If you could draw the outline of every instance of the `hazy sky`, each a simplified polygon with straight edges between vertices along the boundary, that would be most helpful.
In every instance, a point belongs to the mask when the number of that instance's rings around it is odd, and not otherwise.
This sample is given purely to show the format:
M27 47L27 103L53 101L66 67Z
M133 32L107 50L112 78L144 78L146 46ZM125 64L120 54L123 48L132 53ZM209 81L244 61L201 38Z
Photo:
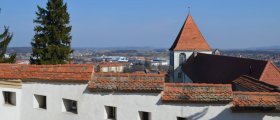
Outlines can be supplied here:
M162 48L169 48L176 37L187 15L188 11L187 7L191 4L191 12L194 19L212 48L248 48L252 47L280 45L280 0L66 0L70 17L72 28L72 47L109 47L132 46L146 46ZM34 34L33 28L34 28L33 20L35 17L35 11L37 11L37 5L44 6L48 0L0 0L0 8L2 8L0 15L0 30L2 33L4 25L8 25L15 36L9 46L29 46Z

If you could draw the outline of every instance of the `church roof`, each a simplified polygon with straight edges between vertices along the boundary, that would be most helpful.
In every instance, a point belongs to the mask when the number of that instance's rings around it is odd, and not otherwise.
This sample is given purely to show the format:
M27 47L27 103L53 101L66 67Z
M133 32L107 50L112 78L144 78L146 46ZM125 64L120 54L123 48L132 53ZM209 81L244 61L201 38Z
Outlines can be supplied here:
M274 65L273 65L272 61L267 61L250 59L224 56L205 54L201 53L197 53L197 55L193 54L183 66L183 70L193 82L198 83L203 83L228 84L232 83L232 81L242 76L242 75L246 75L255 78L272 85L279 86L280 86L280 70Z
M191 15L188 15L188 16L175 41L169 50L179 50L177 51L184 50L194 50L203 51L207 51L211 50L211 49L207 42L203 36L199 29L195 23Z

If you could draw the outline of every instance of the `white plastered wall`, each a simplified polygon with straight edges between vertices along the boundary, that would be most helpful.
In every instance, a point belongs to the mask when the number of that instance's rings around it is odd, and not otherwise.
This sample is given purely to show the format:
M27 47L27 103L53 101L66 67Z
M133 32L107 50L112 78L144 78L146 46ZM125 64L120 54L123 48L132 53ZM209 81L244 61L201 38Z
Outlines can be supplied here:
M15 88L10 88L0 87L0 120L20 120L20 116L21 100L21 89ZM5 104L4 96L3 95L3 91L12 92L16 93L14 94L12 94L12 98L14 98L16 98L11 100L16 103L15 107L14 105ZM15 97L14 96L15 94Z
M230 109L230 104L167 104L161 102L161 93L123 93L115 92L111 93L99 92L90 92L86 89L88 84L66 84L44 83L24 83L23 86L22 108L21 110L22 120L106 120L105 117L106 115L105 106L111 106L117 108L117 120L137 120L139 117L139 111L151 112L151 120L176 120L177 117L187 117L191 120L210 120L208 119L217 120L225 120L223 119L232 120L259 120L263 119L268 120L276 120L280 119L279 113L232 113ZM62 98L70 99L78 101L78 114L63 112L62 105ZM33 108L33 94L41 94L47 96L47 110L37 109Z
M78 109L78 114L71 113L69 112L65 112L65 110L63 104L63 98L78 101L78 108L80 103L81 102L85 102L80 100L82 98L84 90L86 89L87 85L86 83L75 84L71 83L24 83L22 87L22 95L21 120L81 120L78 115L81 109ZM35 108L34 105L34 94L47 96L46 97L47 109Z

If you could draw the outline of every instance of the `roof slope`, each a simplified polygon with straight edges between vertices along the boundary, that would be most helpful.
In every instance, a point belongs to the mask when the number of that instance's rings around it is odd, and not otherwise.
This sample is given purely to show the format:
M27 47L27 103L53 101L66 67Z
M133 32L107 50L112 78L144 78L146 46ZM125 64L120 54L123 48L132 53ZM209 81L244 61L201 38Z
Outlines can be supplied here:
M266 83L262 81L256 79L248 76L242 76L233 81L233 87L235 90L236 91L242 91L259 92L280 92L280 87Z
M87 81L91 78L93 70L93 65L89 64L76 64L56 65L29 65L9 64L0 64L0 79L30 79L49 80L74 80Z
M189 102L216 103L221 103L228 102L232 101L232 89L230 84L203 84L185 83L166 83L164 89L164 93L162 97L162 101L167 102L182 102L184 103Z
M233 95L233 105L232 110L240 112L241 111L271 111L280 112L280 93L264 92L234 92Z
M138 74L132 73L134 74L116 73L117 74L111 73L95 73L93 79L89 82L89 86L88 86L91 91L100 91L111 92L115 91L126 92L158 92L158 93L162 91L164 86L165 75L163 74Z
M194 21L191 15L188 15L188 16L176 39L170 49L171 50L193 50L204 51L208 51L212 49L210 47L204 38L202 34L197 26Z
M192 55L184 65L183 67L183 71L188 75L193 82L198 83L210 83L227 84L231 84L232 81L239 77L243 75L245 75L253 77L257 79L260 79L268 63L268 61L257 60L251 59L233 57L214 55L208 54L198 53L196 54L198 55Z

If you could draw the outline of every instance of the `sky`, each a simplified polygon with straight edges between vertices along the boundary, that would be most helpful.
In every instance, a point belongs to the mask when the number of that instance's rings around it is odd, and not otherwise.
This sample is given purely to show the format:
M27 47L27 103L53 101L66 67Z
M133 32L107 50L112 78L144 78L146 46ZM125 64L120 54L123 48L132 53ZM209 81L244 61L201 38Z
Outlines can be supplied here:
M142 47L168 48L172 45L185 20L188 13L188 6L190 6L192 15L204 36L212 48L225 49L237 49L280 45L280 0L65 0L68 6L68 10L70 15L70 25L72 25L71 35L73 36L72 41L72 47ZM9 26L10 30L14 36L10 44L11 47L29 47L34 34L33 29L35 25L32 20L36 18L37 5L45 7L47 0L0 0L0 6L1 10L0 17L0 32L3 32L4 25Z

